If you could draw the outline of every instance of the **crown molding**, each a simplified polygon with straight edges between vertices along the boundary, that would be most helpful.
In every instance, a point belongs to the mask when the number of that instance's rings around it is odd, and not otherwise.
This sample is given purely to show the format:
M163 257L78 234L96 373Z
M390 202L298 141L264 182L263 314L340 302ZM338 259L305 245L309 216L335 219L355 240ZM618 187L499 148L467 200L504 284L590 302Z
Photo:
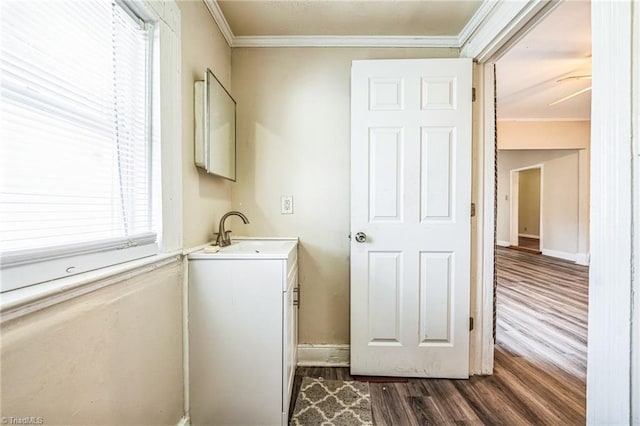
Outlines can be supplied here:
M235 37L227 21L216 0L203 0L206 6L217 25L229 46L232 47L233 43Z
M228 45L233 48L238 47L412 47L435 48L461 48L481 26L500 0L485 0L458 35L446 36L235 36L230 27L216 0L203 0L209 11L224 37Z
M458 48L458 37L454 36L235 36L229 47L441 47Z
M462 47L470 38L487 18L490 13L498 3L498 0L485 0L457 36L458 42L458 47Z
M490 11L471 33L468 38L461 46L461 57L473 58L482 64L490 60L494 62L505 52L548 14L561 4L563 0L534 0L502 1L484 0L494 3Z

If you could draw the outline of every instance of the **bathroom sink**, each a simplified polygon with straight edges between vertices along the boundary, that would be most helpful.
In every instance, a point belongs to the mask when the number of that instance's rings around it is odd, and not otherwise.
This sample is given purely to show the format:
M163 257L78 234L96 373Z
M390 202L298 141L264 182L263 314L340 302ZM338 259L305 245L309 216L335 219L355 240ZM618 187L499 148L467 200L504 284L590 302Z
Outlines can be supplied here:
M292 251L296 249L297 238L237 238L231 240L233 244L221 248L217 253L207 253L203 250L188 255L190 259L213 259L217 258L222 259L269 259L280 258L285 259L289 257Z
M286 241L268 240L232 240L232 244L228 246L221 248L219 253L252 253L256 254L265 253L270 253L287 252L290 242Z

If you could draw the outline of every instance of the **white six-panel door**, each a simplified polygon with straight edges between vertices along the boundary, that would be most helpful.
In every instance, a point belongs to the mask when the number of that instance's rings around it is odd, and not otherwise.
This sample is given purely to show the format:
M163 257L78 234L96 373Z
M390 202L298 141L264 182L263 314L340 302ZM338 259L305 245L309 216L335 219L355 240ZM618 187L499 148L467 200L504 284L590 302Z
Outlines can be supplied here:
M357 375L468 378L469 337L471 161L471 98L472 64L470 59L426 59L410 60L355 61L352 65L351 127L351 373Z

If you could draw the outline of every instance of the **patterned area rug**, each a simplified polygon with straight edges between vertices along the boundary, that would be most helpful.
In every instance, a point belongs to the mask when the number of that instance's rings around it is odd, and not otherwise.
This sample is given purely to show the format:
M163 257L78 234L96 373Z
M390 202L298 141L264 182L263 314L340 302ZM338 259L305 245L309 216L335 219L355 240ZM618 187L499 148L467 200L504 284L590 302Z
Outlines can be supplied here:
M372 425L372 417L369 384L352 381L340 381L328 380L305 377L302 382L299 394L298 394L291 422L292 426L341 426Z

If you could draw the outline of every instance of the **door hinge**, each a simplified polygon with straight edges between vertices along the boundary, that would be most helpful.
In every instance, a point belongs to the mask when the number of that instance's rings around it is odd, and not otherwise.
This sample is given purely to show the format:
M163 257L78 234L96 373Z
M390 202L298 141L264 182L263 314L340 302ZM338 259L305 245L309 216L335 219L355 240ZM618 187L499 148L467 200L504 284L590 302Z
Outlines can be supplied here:
M474 217L476 214L476 207L475 203L471 203L471 217Z
M474 327L474 319L475 318L471 317L469 319L469 331L473 331Z
M297 306L299 310L300 306L300 294L299 292L300 288L299 283L293 290L294 296L293 294L294 297L292 302L293 306Z
M475 102L476 100L476 88L472 88L472 102Z

